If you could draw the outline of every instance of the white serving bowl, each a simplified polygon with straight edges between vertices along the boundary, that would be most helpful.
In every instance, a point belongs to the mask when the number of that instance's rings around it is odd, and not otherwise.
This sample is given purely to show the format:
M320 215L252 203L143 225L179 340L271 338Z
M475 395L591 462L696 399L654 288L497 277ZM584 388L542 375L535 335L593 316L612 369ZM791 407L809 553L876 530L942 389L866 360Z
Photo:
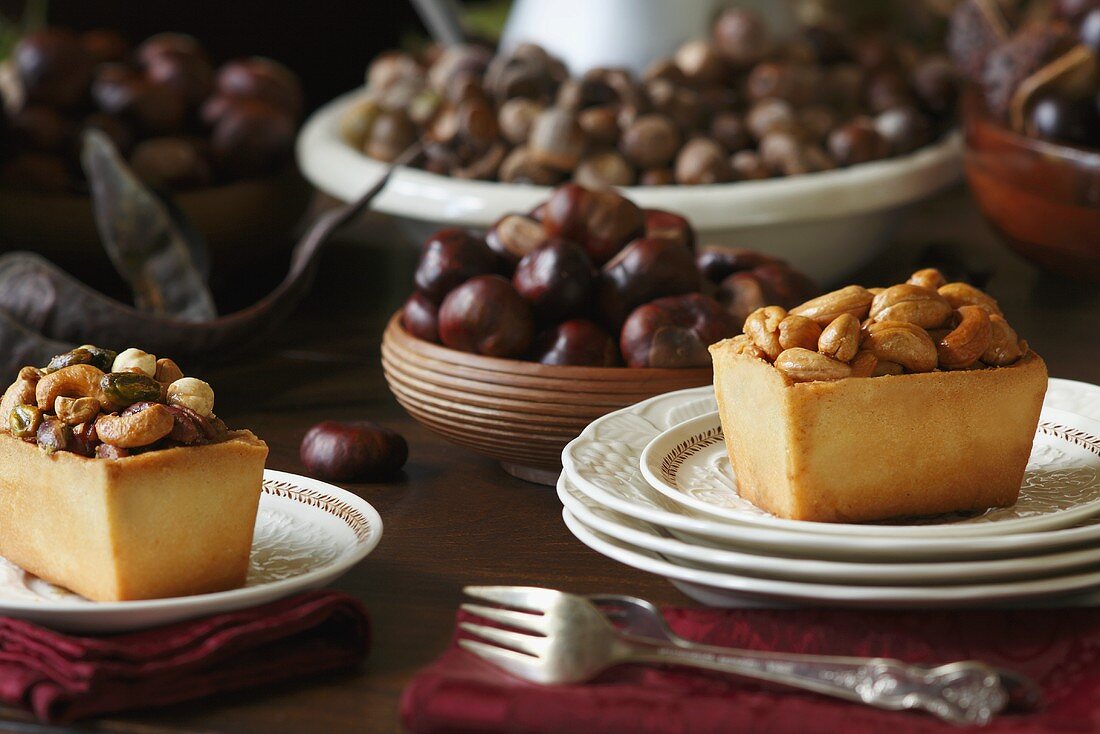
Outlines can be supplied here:
M961 135L952 131L944 139L908 155L825 172L775 179L700 186L624 187L622 192L642 207L667 209L685 215L696 228L700 242L755 248L786 259L825 286L839 281L884 249L905 208L961 178ZM549 196L550 187L454 179L410 168L398 171L375 202L374 209L394 216L417 244L442 225L486 228L507 212L527 212ZM339 136L339 120L347 108L363 93L362 89L343 95L317 110L306 122L297 141L297 159L302 172L318 189L342 201L354 200L373 184L386 166L353 149Z

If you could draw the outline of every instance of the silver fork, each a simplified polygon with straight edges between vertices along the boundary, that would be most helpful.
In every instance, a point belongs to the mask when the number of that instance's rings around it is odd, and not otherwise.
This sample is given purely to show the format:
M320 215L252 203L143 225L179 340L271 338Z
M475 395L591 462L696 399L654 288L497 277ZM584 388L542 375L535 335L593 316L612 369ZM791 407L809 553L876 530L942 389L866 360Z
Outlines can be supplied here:
M511 608L505 609L477 604L462 604L463 610L514 630L464 622L462 628L483 640L460 639L460 646L517 676L538 683L551 685L583 682L616 665L633 662L685 665L783 684L889 710L920 709L956 724L986 724L1010 702L998 669L976 661L965 661L932 667L912 665L891 659L771 653L675 642L647 636L637 636L616 630L598 607L581 597L549 589L529 587L466 587L466 595ZM652 631L656 620L647 623Z

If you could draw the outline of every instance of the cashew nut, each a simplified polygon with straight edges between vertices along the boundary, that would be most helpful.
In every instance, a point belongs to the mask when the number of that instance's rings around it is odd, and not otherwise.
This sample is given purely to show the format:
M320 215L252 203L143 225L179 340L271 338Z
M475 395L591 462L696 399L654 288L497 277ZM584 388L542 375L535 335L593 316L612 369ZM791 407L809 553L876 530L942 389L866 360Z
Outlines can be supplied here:
M155 356L135 348L129 348L116 355L111 368L111 372L121 372L135 368L149 377L154 377L157 366L157 360Z
M119 448L135 448L149 445L166 436L172 431L175 421L173 415L165 406L151 402L145 409L126 415L114 415L108 414L100 415L95 424L97 436L103 442Z
M884 367L884 362L896 362L911 372L929 372L936 368L937 360L937 352L936 345L925 330L909 322L883 321L869 325L862 347L872 352L879 361L876 371Z
M853 315L845 313L837 317L821 331L816 347L822 354L836 359L843 362L850 362L859 350L861 338L861 324Z
M168 386L166 397L169 405L176 405L189 408L204 417L208 418L213 414L214 393L210 385L204 381L191 377L185 377L175 381Z
M783 350L795 347L800 347L812 350L816 349L822 330L821 326L812 320L802 316L794 315L788 315L779 325L779 343Z
M924 268L913 273L906 283L919 286L933 290L937 290L948 283L940 270L934 268Z
M937 343L937 348L940 367L947 369L959 369L969 367L979 360L992 344L992 330L989 313L983 305L964 305L958 309L959 325Z
M851 368L845 363L811 350L796 347L783 351L775 361L774 367L794 382L825 381L837 380L851 376Z
M104 409L111 409L110 403L102 391L101 383L104 373L94 366L87 364L78 364L65 367L44 376L38 381L35 391L35 397L38 408L51 411L58 396L75 397L94 397Z
M65 424L73 426L93 420L100 411L101 407L99 401L91 397L85 397L75 398L63 396L58 396L54 403L54 411L58 419Z
M21 404L32 404L36 403L35 394L36 386L42 374L41 370L31 367L23 367L20 371L16 380L7 389L0 400L0 432L8 431L8 418L15 407Z

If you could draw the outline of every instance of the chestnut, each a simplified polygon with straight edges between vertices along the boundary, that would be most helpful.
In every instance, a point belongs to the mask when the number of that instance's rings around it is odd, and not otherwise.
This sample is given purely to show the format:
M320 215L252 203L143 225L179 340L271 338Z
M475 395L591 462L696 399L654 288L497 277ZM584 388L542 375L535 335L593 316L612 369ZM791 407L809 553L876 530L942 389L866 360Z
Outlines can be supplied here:
M724 111L712 117L710 125L710 136L731 153L747 148L752 143L747 127L741 116L734 112Z
M643 171L639 179L639 183L644 186L664 186L673 185L675 182L673 171L669 168L654 168Z
M385 477L399 471L405 464L408 457L408 444L404 437L392 430L369 421L357 421L343 422L328 420L315 425L305 434L300 445L300 459L310 475L319 479L331 481L371 480Z
M416 290L406 302L402 310L402 324L408 333L421 340L439 343L438 320L438 307L424 294Z
M281 109L253 99L240 99L228 109L211 133L211 147L215 164L219 172L233 178L245 178L271 175L285 167L290 161L297 129L294 119Z
M543 224L549 236L563 238L577 242L583 246L595 265L601 265L611 258L629 241L644 233L644 216L640 208L618 193L611 190L592 191L575 184L567 184L555 190L547 202Z
M727 247L716 245L708 245L700 250L696 257L696 264L704 278L714 283L719 283L736 272L752 269L767 263L775 262L776 258L757 251L746 248Z
M618 186L631 186L635 181L635 174L634 169L621 154L613 150L605 150L589 154L579 163L573 174L574 181L583 186L594 189Z
M694 250L696 238L694 229L686 218L676 213L658 209L643 209L645 220L645 237L670 240L677 242L689 250Z
M639 117L623 131L620 145L620 149L630 162L641 168L655 168L667 165L672 161L681 143L680 133L672 120L663 114L650 113Z
M770 50L771 42L766 25L760 17L752 11L740 9L727 9L718 16L712 27L712 35L715 48L731 66L742 68L751 66L761 60Z
M876 129L873 121L866 117L859 117L836 129L829 135L828 142L829 152L838 165L845 166L862 163L887 157L890 151L889 144Z
M92 97L99 109L106 113L129 118L147 131L159 134L175 132L185 124L187 112L187 99L178 89L167 84L147 79L138 72L124 65L111 63L100 66L91 87Z
M742 324L753 311L769 305L777 305L770 301L766 290L759 279L755 277L751 271L739 271L730 275L721 282L715 293L715 298L727 311L733 318L735 323Z
M598 307L604 323L617 329L634 308L655 298L697 291L703 283L692 252L681 243L674 240L653 238L641 238L630 243L610 261L604 265L599 277L597 296Z
M300 117L303 109L303 96L300 83L296 75L286 67L273 60L260 57L251 57L227 62L218 70L215 83L217 91L228 96L258 99L284 111L295 121Z
M205 53L199 41L193 36L187 34L175 32L162 32L149 37L140 44L135 53L135 57L140 65L146 66L156 57L164 55L184 55L205 57Z
M581 110L578 114L578 123L589 140L595 144L612 146L616 144L620 136L619 114L620 110L611 105L604 105Z
M488 246L506 262L512 265L547 241L548 237L541 223L533 218L518 214L509 214L496 221L486 234L485 240Z
M574 319L564 322L537 336L533 350L533 358L542 364L599 367L612 367L620 364L619 348L614 339L604 329L594 322L583 319Z
M630 314L623 326L619 344L628 367L680 368L703 367L710 364L708 345L737 334L740 326L728 312L713 298L697 293L661 298L640 306Z
M479 275L458 286L447 295L439 309L439 333L442 343L451 348L500 358L518 358L524 355L530 346L534 335L534 321L530 307L508 280L498 275Z
M498 126L503 137L510 143L517 145L525 143L528 139L535 120L544 108L536 102L525 98L514 98L508 100L501 105L498 112Z
M383 110L376 115L364 142L364 152L371 157L386 162L390 162L396 159L410 145L416 140L416 130L406 114L402 110L390 111Z
M540 162L527 146L517 146L506 156L499 169L499 180L506 183L526 183L545 186L553 185L561 181L564 175L562 172L544 165Z
M93 58L84 47L76 34L66 29L48 27L22 35L11 52L10 60L27 102L43 104L59 108L74 108L84 100L93 71Z
M530 303L535 318L542 323L556 322L580 315L587 310L593 294L595 278L594 268L584 249L575 243L560 239L551 239L522 258L516 268L512 283L518 293Z
M164 84L179 91L187 101L189 105L196 106L209 96L213 88L213 68L204 55L162 53L150 57L146 63L145 72L146 78L155 83Z
M911 152L925 145L931 137L930 126L926 117L912 107L895 107L878 114L873 121L875 129L885 140L893 156Z
M81 44L86 52L91 58L94 65L110 62L116 62L124 60L130 49L129 44L118 32L110 29L93 29L82 34L80 38Z
M697 138L688 142L680 151L675 162L674 173L677 183L688 185L703 185L727 182L732 180L733 172L725 150L715 141L705 138Z
M585 149L587 141L574 112L560 107L554 107L545 110L536 118L531 129L528 141L528 148L535 162L551 169L565 172L572 171L580 161Z
M684 76L687 83L693 86L700 86L721 84L725 81L727 70L725 62L711 43L701 38L684 43L674 54L674 61Z
M155 187L171 189L181 189L203 186L210 182L211 175L209 163L203 152L193 140L179 137L148 138L137 144L130 155L129 162L135 173L146 183Z
M746 180L760 180L770 178L771 173L757 152L753 150L741 150L731 156L730 163L733 173L734 179L739 181Z
M472 277L496 272L498 264L497 257L484 241L465 230L457 228L447 228L435 232L424 244L414 279L416 287L435 303L439 303L454 288Z

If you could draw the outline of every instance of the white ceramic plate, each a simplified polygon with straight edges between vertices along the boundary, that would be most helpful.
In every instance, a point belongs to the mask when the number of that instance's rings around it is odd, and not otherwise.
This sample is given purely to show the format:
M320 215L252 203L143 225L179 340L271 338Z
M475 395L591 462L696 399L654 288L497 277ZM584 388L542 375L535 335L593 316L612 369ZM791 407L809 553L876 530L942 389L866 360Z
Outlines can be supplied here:
M640 206L667 209L686 215L698 232L700 242L747 246L783 257L823 284L836 282L889 245L889 235L900 220L903 209L961 178L961 135L953 132L941 141L908 155L825 172L775 179L700 186L625 187L622 191ZM417 244L443 225L487 228L505 213L529 211L549 196L550 187L462 180L408 168L397 171L373 205L374 209L396 216ZM302 173L320 190L343 201L355 200L378 179L386 165L353 149L339 136L339 119L364 91L360 88L337 98L316 111L304 125L297 142L297 160Z
M661 555L671 562L687 565L701 564L714 570L727 571L748 576L817 583L893 585L943 585L1050 576L1091 565L1100 566L1100 546L1058 553L1013 558L950 562L912 563L846 562L764 555L698 545L679 541L655 525L617 513L596 503L575 489L563 473L557 485L558 496L567 510L582 524L611 538Z
M799 521L779 518L740 497L723 438L722 426L717 412L695 418L661 432L641 452L639 461L642 474L653 488L684 506L732 522L805 532L842 535L893 535L917 537L959 537L1037 531L1069 526L1100 513L1100 422L1054 408L1043 409L1017 503L1010 507L994 508L978 514L956 514L864 524Z
M584 544L599 553L629 566L675 580L772 601L803 604L828 604L838 606L861 606L924 607L985 605L1001 602L1025 602L1032 599L1093 590L1100 586L1100 568L1094 567L1075 573L1047 578L1009 581L996 583L941 586L875 586L801 582L751 577L703 568L689 567L668 561L658 553L642 549L609 537L587 527L573 516L568 509L563 509L563 518L570 531Z
M247 582L241 589L201 595L141 601L93 602L41 580L0 558L0 615L23 618L51 627L83 632L115 632L136 629L263 604L299 592L320 587L339 577L369 554L382 538L382 521L375 509L362 498L327 483L285 472L265 470Z
M577 490L611 510L655 524L690 542L777 555L853 560L910 561L952 560L1016 556L1052 551L1100 541L1100 523L1054 531L971 538L909 538L893 536L836 536L721 522L689 511L653 489L640 473L637 458L644 446L664 429L717 410L712 388L704 387L664 394L594 420L563 452L564 470ZM1051 378L1045 403L1046 407L1098 410L1091 418L1100 417L1100 386Z

